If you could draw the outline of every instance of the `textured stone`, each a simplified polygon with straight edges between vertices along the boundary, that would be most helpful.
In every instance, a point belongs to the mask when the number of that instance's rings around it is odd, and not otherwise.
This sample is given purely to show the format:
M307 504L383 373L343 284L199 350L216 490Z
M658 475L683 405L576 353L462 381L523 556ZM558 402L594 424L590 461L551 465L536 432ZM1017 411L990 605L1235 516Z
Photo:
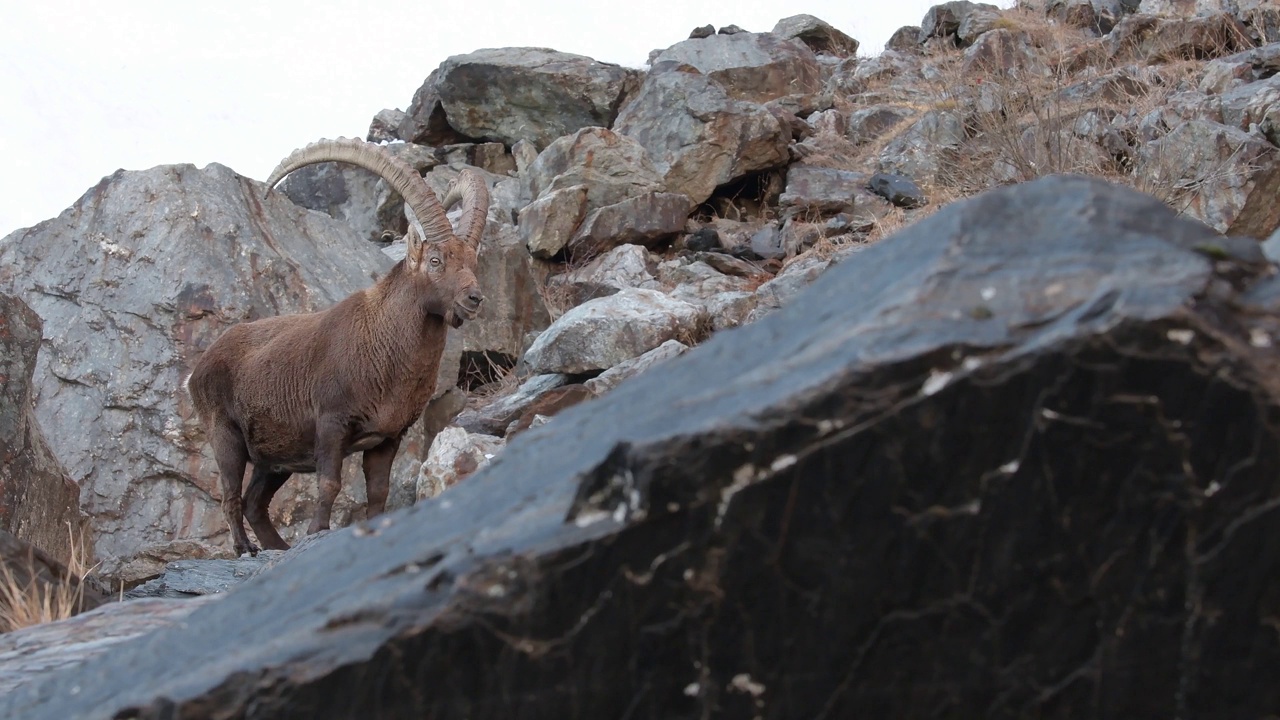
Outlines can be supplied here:
M652 192L599 208L591 212L582 222L569 242L568 248L575 259L591 258L620 245L631 244L651 245L670 238L684 229L687 219L696 204L687 196L680 193L660 193Z
M521 383L515 391L498 397L473 409L467 410L460 414L457 420L458 426L471 433L495 436L501 436L509 425L519 417L543 395L568 383L568 376L561 374L544 374L533 376Z
M656 283L652 270L654 261L648 250L641 245L626 244L614 248L581 267L551 278L549 282L552 286L574 286L601 287L616 290L631 287L653 288Z
M586 212L651 192L663 190L662 177L645 147L632 138L603 128L587 128L570 135L559 138L538 155L523 177L529 189L528 196L536 200L556 190L578 186L586 187Z
M964 47L970 45L983 33L993 28L1000 15L1000 9L995 5L970 2L966 0L955 0L931 7L921 23L921 38L953 38L956 45Z
M786 188L778 201L782 211L816 214L845 212L854 208L856 191L867 184L866 173L800 164L793 164L787 171Z
M869 179L869 189L884 198L895 206L907 208L921 207L927 203L927 198L918 185L909 178L899 175L883 173L877 173Z
M771 32L775 35L802 41L815 53L831 55L838 57L848 57L856 55L859 45L858 41L815 16L804 14L799 14L779 20Z
M641 355L621 363L605 371L596 377L585 382L586 388L598 396L610 391L626 380L648 370L665 361L683 354L690 347L674 339L665 342L653 349Z
M447 427L440 432L435 439L426 460L422 464L417 481L417 500L421 501L437 497L446 490L462 481L487 464L498 454L503 446L502 438L468 432L460 427Z
M540 335L525 355L524 361L530 373L580 373L607 369L650 350L670 339L693 338L699 334L706 319L702 309L687 302L674 299L654 290L627 288L612 295L587 302L568 311Z
M366 137L366 141L379 143L392 142L400 140L399 129L407 119L406 113L398 109L383 109L376 114L372 120Z
M918 26L903 26L894 32L884 46L885 51L912 52L918 52L922 39L922 28Z
M0 293L0 462L0 531L6 531L41 550L58 563L70 563L74 543L92 551L92 534L79 510L80 489L68 476L54 455L32 410L33 380L42 337L42 324L39 317L18 298Z
M425 130L401 136L408 140L442 144L423 137L442 114L450 128L463 137L499 141L509 146L526 139L543 148L557 138L591 126L609 127L627 90L636 83L640 72L578 55L540 48L485 49L448 58L425 84L410 110L411 123Z
M520 213L519 233L529 253L535 258L548 259L558 256L567 246L571 238L585 216L587 207L587 185L575 185L550 191L524 208Z
M1266 717L1280 702L1277 685L1253 680L1258 668L1280 664L1280 644L1270 622L1280 543L1274 532L1280 466L1274 350L1252 346L1249 337L1276 329L1276 317L1244 314L1211 260L1193 249L1216 233L1124 188L1076 178L1046 178L945 207L823 278L792 305L755 325L722 335L515 440L496 461L439 500L393 514L385 524L327 535L308 554L199 607L190 617L73 668L32 680L0 695L0 714L11 717L347 717L374 709L383 718L454 717L614 717L915 717L924 709L963 708L987 717Z
M1158 188L1168 188L1169 200L1190 216L1201 220L1223 233L1263 238L1280 226L1280 204L1275 199L1280 196L1280 150L1262 138L1232 127L1205 120L1190 120L1180 125L1166 136L1141 146L1138 172ZM1177 188L1194 188L1180 193Z
M696 203L704 202L717 187L752 172L779 166L787 162L790 133L771 112L756 104L732 99L717 82L685 65L663 62L656 65L632 100L622 109L614 126L617 132L633 138L647 150L657 170L662 174L665 191L684 193Z
M512 358L520 357L524 349L524 338L528 333L540 331L550 324L550 315L540 292L544 273L537 268L516 228L490 220L486 226L478 252L476 276L485 298L477 316L458 331L462 335L463 353L495 353Z

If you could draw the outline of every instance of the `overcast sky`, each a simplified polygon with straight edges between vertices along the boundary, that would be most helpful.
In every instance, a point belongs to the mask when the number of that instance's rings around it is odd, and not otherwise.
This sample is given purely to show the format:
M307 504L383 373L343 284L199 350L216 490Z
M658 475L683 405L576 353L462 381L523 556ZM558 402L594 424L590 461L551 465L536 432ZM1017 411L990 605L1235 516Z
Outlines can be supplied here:
M678 2L579 0L475 0L450 7L438 2L226 0L216 3L133 0L97 3L47 1L8 3L0 23L0 157L4 157L4 180L0 185L0 236L57 215L103 177L120 168L135 170L169 163L220 163L260 180L291 150L321 137L365 136L371 116L384 107L406 108L427 74L448 56L487 47L540 46L589 56L599 60L642 68L650 50L683 41L694 26L736 24L750 31L768 31L783 15L813 13L861 41L863 54L879 52L892 32L902 25L917 24L935 0L778 2L685 0Z

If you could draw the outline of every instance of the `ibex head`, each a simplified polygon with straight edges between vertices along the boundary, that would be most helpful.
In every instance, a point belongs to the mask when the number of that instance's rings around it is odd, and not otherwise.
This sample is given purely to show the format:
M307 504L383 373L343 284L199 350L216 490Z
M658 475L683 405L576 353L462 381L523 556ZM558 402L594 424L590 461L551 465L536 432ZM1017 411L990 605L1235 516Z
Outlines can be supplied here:
M443 202L439 201L421 176L411 167L391 154L382 146L357 140L341 139L318 141L294 152L282 161L267 180L267 187L272 187L291 172L305 165L333 161L350 163L379 174L404 200L409 226L403 271L405 278L411 280L427 312L443 317L447 324L456 328L475 317L483 300L476 277L477 251L487 217L489 197L484 181L472 171L464 170L450 188ZM445 213L452 205L461 202L463 211L456 236Z

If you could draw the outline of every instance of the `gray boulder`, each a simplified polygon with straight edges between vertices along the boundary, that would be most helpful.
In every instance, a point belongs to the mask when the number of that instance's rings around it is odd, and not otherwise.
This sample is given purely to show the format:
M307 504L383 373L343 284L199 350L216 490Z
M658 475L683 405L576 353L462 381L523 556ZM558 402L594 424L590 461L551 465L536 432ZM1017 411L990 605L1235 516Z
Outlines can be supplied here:
M592 127L559 138L544 149L521 176L528 189L528 196L535 201L554 191L579 186L586 188L586 213L591 211L651 192L663 190L662 174L655 166L648 150L634 138L604 128Z
M447 427L438 434L433 443L426 459L422 464L417 482L417 501L434 498L486 465L500 452L504 441L499 437L469 432L459 427Z
M819 92L822 87L821 71L813 51L802 42L770 33L755 33L743 32L729 35L719 34L707 38L686 40L667 49L654 60L654 69L664 62L690 66L720 84L731 99L762 103L790 96L804 96ZM812 101L802 100L800 104L808 104Z
M695 204L688 196L680 193L667 193L651 192L596 209L587 215L569 242L570 253L576 259L591 258L620 245L632 244L651 245L670 238L683 230Z
M264 186L215 163L203 169L180 165L111 174L58 217L0 240L0 290L21 296L44 320L45 343L37 361L33 385L35 414L52 451L81 491L81 506L93 525L101 573L132 579L153 576L169 559L229 551L215 466L182 384L195 358L234 321L324 308L369 285L393 263L345 224L298 207L278 191L264 195ZM296 476L276 495L272 516L287 541L299 537L308 522L316 491L312 476ZM364 492L358 455L344 465L345 486L334 509L336 526L363 512ZM411 483L423 449L412 432L402 447L392 483ZM456 382L456 375L441 382L442 390Z
M406 113L398 109L383 109L376 114L372 120L366 137L366 141L379 143L392 142L400 140L399 129L407 119Z
M937 37L945 39L950 38L957 45L963 47L970 45L983 33L994 28L1000 16L1000 8L994 5L983 3L975 3L968 0L955 0L931 7L921 22L921 39Z
M486 297L477 317L453 333L461 333L463 352L496 354L515 359L523 354L525 335L543 330L550 324L550 314L538 289L543 283L544 272L532 258L515 227L490 220L486 226L477 257L477 279Z
M640 374L665 361L683 354L689 347L675 339L669 340L641 355L618 364L584 383L587 389L597 396L607 393L626 380Z
M688 302L674 299L654 290L627 288L614 294L579 305L563 315L537 338L524 357L524 363L529 372L536 374L555 373L575 374L603 370L640 355L672 339L695 339L704 332L705 314L701 308Z
M804 14L798 14L778 21L770 33L783 37L802 41L815 53L843 57L855 56L859 46L858 41L815 16Z
M435 84L435 93L450 127L465 137L497 141L509 146L526 139L539 147L545 147L557 138L591 126L609 127L625 95L638 81L641 72L612 64L599 62L587 57L543 48L502 48L482 50L449 58L440 66Z
M617 132L633 139L646 149L662 179L665 191L683 193L697 203L704 202L719 186L752 172L783 165L789 160L790 133L771 112L757 104L732 99L718 82L686 65L660 63L650 73L638 92L619 114L614 127Z
M547 191L538 199L527 205L519 214L519 234L529 253L535 258L548 259L558 256L567 246L586 214L587 206L587 185L575 185Z

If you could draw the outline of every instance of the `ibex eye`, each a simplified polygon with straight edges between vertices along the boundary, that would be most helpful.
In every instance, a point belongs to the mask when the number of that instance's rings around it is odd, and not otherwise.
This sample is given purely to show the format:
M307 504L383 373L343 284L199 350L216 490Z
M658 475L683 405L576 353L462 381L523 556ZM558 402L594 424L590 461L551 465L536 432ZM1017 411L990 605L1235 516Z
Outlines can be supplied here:
M436 257L432 257L430 261L433 266L438 266L442 263L441 262L440 258Z

